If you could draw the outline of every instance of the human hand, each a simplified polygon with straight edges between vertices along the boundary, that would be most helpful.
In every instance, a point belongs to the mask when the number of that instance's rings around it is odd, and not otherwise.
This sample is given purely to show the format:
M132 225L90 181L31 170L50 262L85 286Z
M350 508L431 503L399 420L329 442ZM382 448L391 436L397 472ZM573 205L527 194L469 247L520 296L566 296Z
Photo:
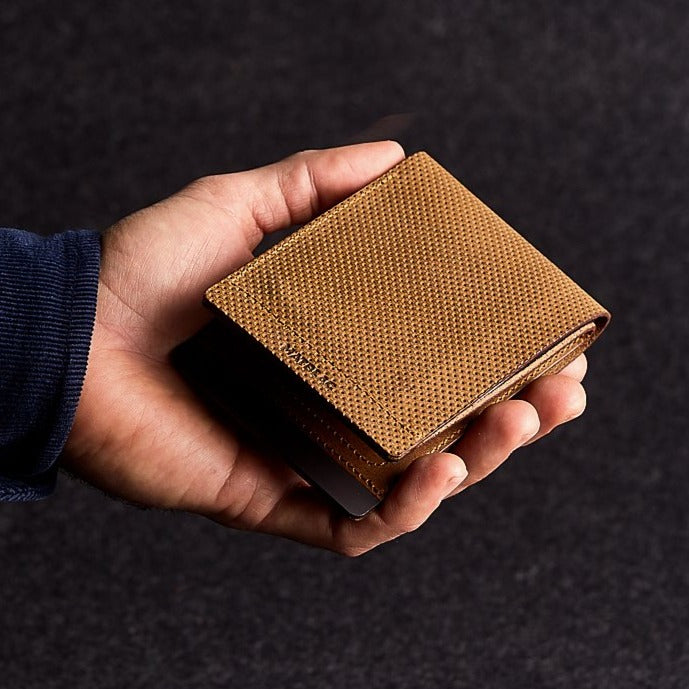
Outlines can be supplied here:
M245 172L207 177L196 181L169 198L122 219L104 234L97 308L88 367L74 424L65 448L63 464L75 474L111 494L140 504L197 512L230 527L267 532L355 556L421 525L445 498L484 478L520 446L584 411L585 394L580 382L587 368L583 354L558 375L542 377L526 388L518 398L490 406L450 451L415 460L379 508L360 521L350 520L286 466L261 457L209 414L170 364L169 351L200 328L210 317L200 302L205 288L252 259L252 251L266 233L306 221L379 176L405 156L393 141L298 153L276 164Z

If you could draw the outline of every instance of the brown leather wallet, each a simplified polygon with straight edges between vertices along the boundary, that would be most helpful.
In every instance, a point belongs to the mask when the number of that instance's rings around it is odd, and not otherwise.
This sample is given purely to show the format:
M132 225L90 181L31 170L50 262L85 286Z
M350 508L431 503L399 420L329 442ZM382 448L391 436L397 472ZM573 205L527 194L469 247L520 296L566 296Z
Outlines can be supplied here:
M417 457L451 447L483 408L511 396L540 375L557 372L588 347L607 325L610 314L427 154L420 151L207 290L204 301L218 315L214 323L175 353L182 367L219 406L263 436L279 440L282 455L311 482L322 488L351 514L360 517L382 500L396 477ZM230 408L239 396L241 408Z

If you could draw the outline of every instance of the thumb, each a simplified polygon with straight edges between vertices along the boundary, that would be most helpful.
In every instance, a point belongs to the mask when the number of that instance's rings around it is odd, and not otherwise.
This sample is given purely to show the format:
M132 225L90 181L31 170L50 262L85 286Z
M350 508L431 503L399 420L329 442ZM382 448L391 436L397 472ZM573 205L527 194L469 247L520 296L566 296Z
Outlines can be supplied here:
M307 221L377 178L404 158L403 148L395 141L381 141L327 149L302 151L270 165L248 171L204 177L188 186L183 192L187 196L194 196L212 204L225 212L232 218L237 219L249 248L255 247L265 234Z
M360 521L345 519L339 522L335 541L331 547L347 555L359 555L385 542L417 529L426 521L448 495L457 489L467 475L467 469L462 459L454 454L445 452L425 456L416 460L406 469L393 489L380 506Z
M303 151L276 163L249 171L202 177L167 199L125 218L106 233L102 277L107 278L109 290L125 299L140 316L166 330L174 323L175 336L190 334L205 321L207 315L200 312L200 296L206 288L251 259L253 249L267 233L305 222L373 180L404 158L404 150L392 140L320 150Z

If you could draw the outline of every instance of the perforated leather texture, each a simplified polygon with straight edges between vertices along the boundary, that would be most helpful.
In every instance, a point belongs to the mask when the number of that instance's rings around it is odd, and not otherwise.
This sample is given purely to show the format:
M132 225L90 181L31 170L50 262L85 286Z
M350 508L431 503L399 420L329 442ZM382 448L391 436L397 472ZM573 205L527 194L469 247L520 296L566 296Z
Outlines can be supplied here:
M510 395L538 374L561 367L593 342L609 320L608 312L425 153L417 153L206 291L207 302L254 337L348 419L357 442L384 462L394 462L449 445L458 437L470 416L490 403ZM377 474L340 443L356 473ZM312 432L333 449L315 419Z

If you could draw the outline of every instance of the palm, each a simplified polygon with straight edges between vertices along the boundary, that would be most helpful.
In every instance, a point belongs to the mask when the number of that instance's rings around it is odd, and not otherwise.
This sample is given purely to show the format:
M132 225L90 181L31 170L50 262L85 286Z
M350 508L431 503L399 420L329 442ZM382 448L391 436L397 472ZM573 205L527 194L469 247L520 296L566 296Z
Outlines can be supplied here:
M168 362L169 350L196 331L208 317L199 300L206 286L248 260L252 252L241 238L227 246L228 216L224 211L186 193L121 221L104 236L98 310L89 364L89 374L79 409L94 409L87 423L76 423L68 446L69 466L77 466L80 474L109 491L135 502L221 515L246 528L254 527L286 492L304 483L286 467L266 462L239 444L233 433L210 416ZM89 456L86 462L75 459L86 452ZM195 275L190 266L203 267ZM259 508L257 496L266 496ZM197 227L188 231L192 219Z
M209 317L199 302L205 288L249 260L263 232L309 219L316 211L348 195L401 159L402 152L395 144L383 143L303 154L256 171L201 180L167 200L124 219L104 235L98 306L87 375L65 458L68 468L112 494L143 504L199 512L233 527L259 529L355 554L419 525L455 486L463 462L449 453L416 461L381 509L356 524L339 515L285 465L268 460L241 444L231 431L210 416L169 364L169 350L195 332ZM524 399L505 402L490 409L457 447L467 462L470 475L463 485L477 481L497 466L523 439L548 430L583 408L583 391L578 382L586 367L582 357L562 375L548 377L532 385Z

